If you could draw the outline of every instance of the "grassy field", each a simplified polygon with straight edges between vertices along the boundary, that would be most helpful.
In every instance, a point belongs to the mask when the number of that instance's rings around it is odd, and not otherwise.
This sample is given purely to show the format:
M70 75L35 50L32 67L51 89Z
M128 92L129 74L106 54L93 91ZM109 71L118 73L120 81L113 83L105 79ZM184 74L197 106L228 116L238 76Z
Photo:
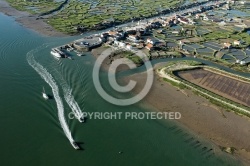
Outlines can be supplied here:
M7 0L7 3L8 1L10 5L18 10L22 11L26 11L32 14L40 14L46 12L47 12L56 8L64 1L43 0L35 1L13 0Z
M59 31L71 34L77 32L76 27L79 26L83 27L88 30L91 29L95 29L98 25L107 23L112 22L119 23L128 21L134 18L149 17L158 13L167 8L179 5L183 2L182 0L176 1L171 0L167 1L155 0L153 4L151 0L130 0L126 1L108 0L95 0L91 1L83 0L70 0L68 4L61 10L55 14L46 21L54 27ZM30 1L12 0L8 0L9 3L18 10L27 11L33 14L40 14L54 9L58 7L63 1L48 0Z
M162 10L176 5L182 2L180 1L165 1L157 0L153 3L149 0L144 0L138 1L134 0L124 1L105 0L87 1L80 1L72 0L67 7L56 15L49 19L49 23L59 30L68 33L76 31L74 28L77 26L82 26L86 29L93 29L102 23L116 22L116 23L129 21L131 18L148 17Z

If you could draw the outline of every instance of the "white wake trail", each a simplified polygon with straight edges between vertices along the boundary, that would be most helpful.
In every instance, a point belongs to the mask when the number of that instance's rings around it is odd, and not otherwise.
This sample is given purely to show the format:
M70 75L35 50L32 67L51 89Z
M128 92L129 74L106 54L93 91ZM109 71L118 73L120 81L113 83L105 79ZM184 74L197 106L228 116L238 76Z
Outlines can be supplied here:
M69 140L70 142L74 142L74 140L72 136L68 126L65 120L64 113L64 108L63 103L60 97L59 93L59 89L55 81L52 76L42 65L35 61L34 57L32 53L28 53L27 55L27 59L30 66L32 66L41 77L49 84L52 89L53 95L55 99L57 105L58 113L59 120L62 128L66 136Z
M83 114L78 104L75 100L71 92L72 92L72 88L71 90L67 84L64 84L63 87L64 87L63 89L64 93L64 97L69 106L72 110L72 111L77 119L80 121L81 121L80 118L83 118Z

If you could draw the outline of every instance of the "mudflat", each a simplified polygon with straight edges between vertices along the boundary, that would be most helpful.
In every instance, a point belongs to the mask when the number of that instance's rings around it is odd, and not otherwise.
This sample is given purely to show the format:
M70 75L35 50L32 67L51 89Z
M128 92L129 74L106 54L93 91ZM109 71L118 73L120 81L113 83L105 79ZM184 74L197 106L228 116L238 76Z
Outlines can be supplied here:
M249 107L250 107L250 95L249 97L250 91L250 84L245 82L222 75L205 70L201 69L194 69L192 70L182 71L176 72L176 75L186 80L204 88L215 93L239 103L243 104Z
M54 28L45 22L41 19L36 19L39 17L36 15L32 15L27 12L19 11L9 5L6 1L2 0L0 0L0 12L4 13L6 15L14 17L17 22L18 22L25 27L33 30L37 32L42 35L49 36L57 37L61 37L68 36L64 34L55 30Z
M148 95L143 99L143 103L149 104L149 106L155 108L156 111L176 112L180 112L183 117L177 122L191 130L190 131L195 133L205 139L211 141L218 146L223 147L232 147L236 148L234 155L249 165L250 161L250 146L249 142L250 134L250 119L244 116L238 115L231 111L226 111L223 109L212 104L206 99L195 94L191 90L183 89L179 89L171 85L155 74L154 82L152 87ZM139 93L143 87L145 83L146 79L146 72L132 75L122 79L124 85L130 80L135 80L137 83L137 85L133 91L133 93ZM157 68L164 64L159 64L154 67Z

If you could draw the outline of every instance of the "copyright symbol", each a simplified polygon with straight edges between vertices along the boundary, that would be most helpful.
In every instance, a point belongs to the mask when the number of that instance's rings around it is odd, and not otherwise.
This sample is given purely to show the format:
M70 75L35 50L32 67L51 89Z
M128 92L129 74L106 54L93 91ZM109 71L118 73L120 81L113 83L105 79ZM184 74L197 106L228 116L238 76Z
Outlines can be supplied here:
M125 106L130 105L131 105L138 102L144 98L148 93L153 83L153 70L152 65L148 59L148 57L142 51L138 51L132 56L137 56L141 58L142 59L147 70L147 79L145 84L143 88L137 95L127 99L119 99L108 94L103 88L100 82L99 75L100 69L103 62L109 55L113 52L111 48L107 48L109 49L104 50L101 54L97 59L94 66L93 71L92 78L93 76L93 82L96 89L100 96L107 101L115 105ZM134 81L130 80L128 84L125 86L120 86L117 82L114 76L114 72L117 67L122 64L124 64L125 58L119 58L121 59L114 60L110 66L108 73L108 77L109 83L113 89L117 91L117 92L121 92L125 93L126 92L130 92L136 85L136 81ZM131 63L126 63L130 69L136 67L136 66L130 59ZM125 60L128 61L128 59Z

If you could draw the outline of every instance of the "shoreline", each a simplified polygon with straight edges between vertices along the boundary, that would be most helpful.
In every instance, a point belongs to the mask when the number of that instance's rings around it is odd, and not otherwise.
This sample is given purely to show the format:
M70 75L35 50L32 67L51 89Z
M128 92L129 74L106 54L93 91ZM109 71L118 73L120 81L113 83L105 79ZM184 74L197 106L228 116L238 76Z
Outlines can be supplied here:
M70 36L65 34L64 34L56 30L51 26L40 19L35 19L38 17L35 15L29 14L28 12L20 11L10 6L9 3L4 0L0 0L0 12L4 14L5 15L13 17L20 25L25 27L40 34L40 35L52 37L65 37Z
M165 81L156 73L156 69L164 66L168 62L161 62L154 65L154 82L149 93L139 104L140 107L150 108L152 111L169 112L180 112L182 116L181 119L176 121L178 125L182 126L193 134L205 140L205 142L209 142L215 145L217 149L224 153L226 148L236 149L233 154L230 155L237 158L245 165L249 165L250 161L250 147L248 141L248 137L250 137L250 131L245 127L250 125L250 118L237 114L233 111L228 112L225 109L215 105L205 98L196 94L190 90L186 89L179 89ZM145 72L140 73L136 73L132 75L124 77L117 81L122 85L126 85L131 80L136 81L138 85L132 90L132 93L136 94L140 92L145 83L147 77ZM108 48L100 47L102 48L93 49L91 53L96 59L102 52ZM103 71L108 71L110 66L106 63L102 65ZM116 71L117 72L129 70L129 67ZM220 150L224 147L224 151ZM182 103L180 105L178 101Z
M0 0L0 12L1 12L6 15L14 17L17 22L18 22L25 27L35 31L39 33L40 34L47 36L60 37L73 36L78 35L75 33L69 34L61 32L55 29L54 27L43 21L43 19L39 19L39 16L43 16L43 15L47 13L38 14L31 14L25 11L20 11L11 6L8 2L4 0ZM201 2L197 2L188 4L184 6L180 5L182 6L172 7L173 8L163 10L161 13L154 14L148 17L144 17L143 19L154 19L155 17L159 17L176 12L181 12L179 11L191 9L211 2L207 1L203 1ZM100 31L106 30L113 27L113 23L112 25L106 26L103 28L92 28L82 32L83 33L87 33L98 30L102 30ZM132 19L126 20L122 22L117 23L118 27L120 27L127 24L131 24L132 22L136 20L140 20L142 18L138 18L136 19ZM50 12L46 12L49 13L52 11L48 11ZM215 1L217 0L213 0L211 1ZM102 26L102 23L97 24L101 24Z
M171 112L180 112L182 116L181 119L176 121L178 125L182 126L190 132L215 145L217 149L228 148L236 149L232 155L230 156L235 157L241 161L246 165L249 165L250 161L250 147L248 141L248 137L250 137L250 131L245 127L250 125L250 118L242 115L238 115L233 111L229 112L222 108L213 104L204 97L194 94L191 90L185 89L179 89L171 85L160 77L154 72L154 83L149 93L139 104L139 106L152 109L152 111ZM120 84L125 85L131 80L136 81L138 85L132 90L132 93L136 94L140 92L145 83L147 77L145 72L124 77L119 80ZM91 53L96 59L106 48L98 49ZM168 62L162 62L154 65L154 70L156 70ZM110 65L103 65L103 70L108 71ZM178 101L182 102L180 105ZM220 150L224 153L227 152Z
M248 141L249 136L250 138L250 130L246 127L250 125L250 120L248 117L242 116L236 114L232 111L229 112L224 109L217 106L211 103L206 99L193 93L191 90L185 89L179 89L171 85L165 81L161 78L155 73L154 82L152 87L148 95L142 100L143 106L148 108L153 108L153 111L168 112L180 112L182 116L181 120L176 120L177 124L185 128L199 137L200 137L206 141L213 143L219 149L228 147L237 149L231 155L242 161L244 165L249 165L250 161L250 147ZM145 72L131 75L121 79L122 84L127 84L130 79L136 81L139 86L136 86L132 93L137 94L141 89L144 85L146 76ZM165 63L155 65L154 69L158 68ZM180 100L181 104L178 104Z
M159 111L173 111L180 110L184 117L184 118L177 122L182 124L189 129L200 135L204 138L210 140L218 146L229 147L233 147L237 148L235 156L242 158L246 158L246 162L250 163L250 148L247 143L247 139L250 135L250 130L247 130L246 126L249 126L250 122L247 118L236 115L232 112L228 112L212 104L202 97L198 96L194 94L189 90L178 90L174 87L170 85L162 80L157 76L155 76L156 79L153 85L153 91L143 100L154 107ZM10 6L6 1L0 0L0 12L6 15L14 17L16 21L20 23L23 26L39 33L40 34L48 36L60 37L69 36L59 32L55 30L49 25L41 20L36 20L36 16L32 16L26 12L22 12L15 9ZM143 78L147 78L142 73L138 73L128 77L129 78L138 79L139 84L143 84ZM164 100L169 93L171 95L167 97L168 101L173 102L169 105ZM179 105L178 100L184 101L184 105ZM190 111L186 111L185 109L191 107ZM243 134L245 138L240 138ZM137 91L138 89L134 90Z

